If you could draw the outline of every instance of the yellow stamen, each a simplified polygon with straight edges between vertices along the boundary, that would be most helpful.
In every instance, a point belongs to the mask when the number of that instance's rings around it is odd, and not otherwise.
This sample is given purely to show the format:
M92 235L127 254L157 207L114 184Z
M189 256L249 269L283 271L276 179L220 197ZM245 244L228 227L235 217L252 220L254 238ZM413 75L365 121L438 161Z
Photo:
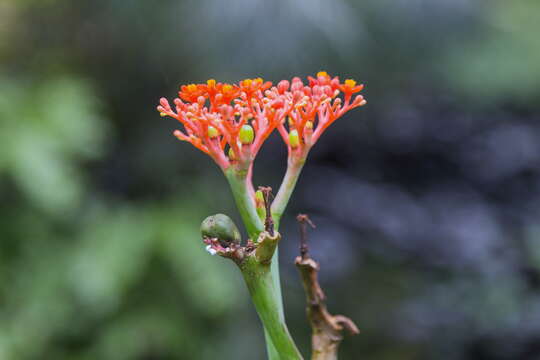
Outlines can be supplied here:
M222 90L224 92L228 92L232 90L234 88L230 85L228 84L224 84L226 85L223 85Z
M163 117L167 116L168 115L164 112L160 112L160 116Z
M212 88L215 87L216 83L216 80L214 79L211 79L207 80L207 85Z
M356 85L356 81L351 79L346 79L345 81L345 85L349 87L354 87Z
M328 73L325 71L321 71L317 73L317 77L329 77Z
M193 92L197 90L197 86L194 84L190 84L187 86L187 90L191 92Z

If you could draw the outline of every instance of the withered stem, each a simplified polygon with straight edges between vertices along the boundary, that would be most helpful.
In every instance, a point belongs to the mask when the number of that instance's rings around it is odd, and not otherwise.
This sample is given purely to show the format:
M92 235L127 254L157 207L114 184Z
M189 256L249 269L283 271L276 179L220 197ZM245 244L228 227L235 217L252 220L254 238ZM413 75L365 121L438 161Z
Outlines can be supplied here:
M307 235L307 224L309 224L312 228L316 228L313 222L309 219L308 215L304 214L299 214L297 217L297 221L299 222L300 230L300 252L302 259L304 259L308 256Z
M352 320L342 315L333 315L328 312L325 301L325 295L318 281L319 264L309 256L307 242L307 228L306 224L314 225L304 213L297 216L300 227L300 255L296 258L295 263L300 273L306 295L307 304L306 313L312 328L312 360L336 360L338 357L338 349L339 345L343 339L343 330L346 329L351 335L355 335L360 332Z
M271 207L272 203L271 199L272 195L272 188L270 187L266 187L260 186L259 189L263 194L266 215L265 218L265 231L269 233L272 236L274 236L274 223L271 212Z

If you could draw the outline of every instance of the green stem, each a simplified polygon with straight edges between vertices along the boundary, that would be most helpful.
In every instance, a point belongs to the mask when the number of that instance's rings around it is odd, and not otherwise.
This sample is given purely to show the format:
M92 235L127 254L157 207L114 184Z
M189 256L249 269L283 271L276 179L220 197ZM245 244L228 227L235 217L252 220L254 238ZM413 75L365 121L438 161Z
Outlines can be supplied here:
M290 156L288 160L288 166L284 178L277 194L272 204L272 208L271 209L273 218L275 223L278 225L292 194L306 159L306 156L296 157Z
M269 333L266 328L266 327L263 326L267 351L267 356L269 360L280 360L280 356L278 351L275 347L273 343Z
M260 232L264 231L264 227L263 223L259 217L256 210L254 201L249 194L247 182L247 172L237 172L232 166L225 171L225 175L230 185L236 204L248 233L248 236L255 241L260 233Z
M299 158L289 156L287 170L278 192L273 202L271 211L274 222L275 230L278 231L282 214L283 214L292 194L304 164L307 156L307 151L306 155ZM280 307L280 312L279 314L283 322L285 320L282 299L279 265L279 253L277 247L271 264L271 271L273 276L274 284L276 291L276 295L278 299Z
M275 294L277 303L278 303L278 307L279 315L282 321L285 322L284 309L282 297L281 285L280 281L279 258L278 247L276 247L274 255L272 259L270 267L271 267L271 272L274 283ZM277 225L275 230L278 230Z
M237 206L249 236L253 240L257 239L260 233L264 230L264 226L260 218L257 213L254 202L249 193L249 188L247 172L238 171L231 167L225 171L225 175L230 185ZM272 286L269 291L273 295L274 308L284 329L286 330L280 282L279 277L279 266L277 250L273 258L270 266L271 270L268 275L272 281ZM282 349L276 347L273 342L271 334L269 332L257 305L255 305L265 329L265 335L269 360L281 360L280 356ZM250 283L257 282L253 278Z
M285 360L299 360L303 359L292 338L280 313L280 304L277 300L272 273L269 265L262 264L256 261L253 257L248 257L242 267L242 272L246 283L250 292L252 300L268 334L271 339L274 346L277 351L278 359Z

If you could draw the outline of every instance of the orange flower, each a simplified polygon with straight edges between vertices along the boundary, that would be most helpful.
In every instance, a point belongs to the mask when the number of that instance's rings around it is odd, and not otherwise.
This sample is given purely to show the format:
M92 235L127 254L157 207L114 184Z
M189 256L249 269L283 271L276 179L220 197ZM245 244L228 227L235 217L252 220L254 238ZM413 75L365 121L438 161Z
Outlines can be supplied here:
M322 71L315 77L309 76L307 85L298 76L289 81L281 80L276 87L260 78L242 80L236 85L216 82L213 78L203 84L182 85L178 98L174 99L174 111L165 97L160 99L160 104L157 108L161 115L173 117L183 124L184 130L177 130L173 133L178 139L189 142L202 151L210 155L223 170L235 164L244 168L249 168L262 145L274 129L278 129L289 150L289 155L303 157L316 142L327 127L348 111L366 103L362 95L352 96L362 90L363 85L357 85L354 80L348 79L342 84L338 77L333 77ZM343 98L338 96L343 93Z
M310 86L316 86L314 85L325 86L329 86L334 90L338 88L339 84L339 78L337 77L331 78L328 74L328 73L324 71L319 71L321 72L318 72L315 78L310 76L308 76L308 78Z
M210 79L204 84L199 84L198 87L203 93L204 97L209 99L212 110L217 108L221 105L226 104L230 104L233 99L239 95L239 89L237 86L225 83L216 83L216 80Z
M175 107L174 111L166 98L160 98L160 104L157 108L161 115L173 117L183 124L184 130L177 130L173 133L178 139L189 142L202 151L210 155L223 170L234 164L245 167L249 167L263 143L270 134L284 119L288 111L282 96L275 91L265 96L264 91L269 89L273 85L259 78L245 80L236 85L218 83L212 79L208 80L206 84L192 84L182 86L178 97L174 101Z
M216 97L216 102L217 100L216 107L217 105L226 104L230 104L232 100L239 96L240 90L237 86L228 84L218 84L218 92L219 96Z
M200 96L205 96L205 92L203 88L202 88L200 83L199 85L193 84L188 84L190 85L185 85L181 86L181 89L179 93L179 97L183 100L192 103L197 101Z
M272 86L272 82L264 82L261 77L253 79L247 79L240 81L239 86L240 90L244 92L248 98L250 98L259 91L264 91L268 89Z
M356 85L356 81L351 79L346 79L344 83L339 85L339 89L344 93L347 95L348 94L353 94L358 92L362 90L363 88L363 84L360 85Z
M330 125L349 110L367 104L362 95L357 95L352 101L352 94L362 91L363 85L357 85L354 80L348 79L341 84L338 77L332 78L327 72L321 71L314 77L308 76L309 85L305 86L300 78L293 78L291 84L290 91L284 91L283 93L292 106L288 114L289 122L278 125L278 130L288 147L290 156L304 157L326 129ZM341 91L344 95L343 99L339 97Z

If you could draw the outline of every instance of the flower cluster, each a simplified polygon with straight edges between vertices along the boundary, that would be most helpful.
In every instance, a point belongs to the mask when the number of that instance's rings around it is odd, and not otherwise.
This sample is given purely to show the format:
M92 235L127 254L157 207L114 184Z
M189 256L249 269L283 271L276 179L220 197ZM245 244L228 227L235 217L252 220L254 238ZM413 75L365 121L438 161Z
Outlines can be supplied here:
M224 171L233 164L248 168L268 136L277 128L288 147L290 156L304 157L327 127L349 110L367 103L361 95L352 96L362 90L363 86L350 79L341 83L338 77L331 77L325 72L319 72L316 77L308 77L307 85L297 76L290 81L281 80L276 87L260 78L243 80L236 84L219 83L212 79L208 80L206 84L193 84L181 86L178 98L174 99L174 110L165 98L160 98L160 104L157 108L161 115L173 117L183 124L185 131L177 130L173 133L178 139L189 142L202 151L210 155Z

